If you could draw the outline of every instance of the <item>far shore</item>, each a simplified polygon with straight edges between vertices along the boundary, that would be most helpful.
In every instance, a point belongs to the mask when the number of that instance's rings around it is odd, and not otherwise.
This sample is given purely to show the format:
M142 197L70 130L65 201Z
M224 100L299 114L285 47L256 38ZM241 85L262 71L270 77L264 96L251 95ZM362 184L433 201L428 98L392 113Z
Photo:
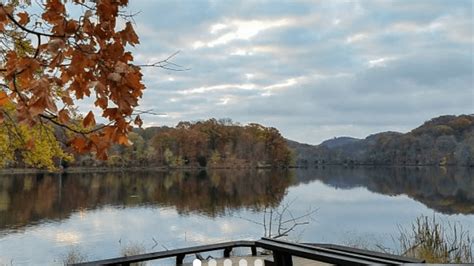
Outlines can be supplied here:
M467 166L449 165L445 166L435 165L385 165L363 164L352 165L342 164L323 164L325 165L306 166L296 165L281 167L266 165L268 166L255 166L251 167L247 166L237 166L231 167L227 166L197 167L178 167L156 166L134 166L118 167L96 166L76 166L53 170L32 168L8 168L0 169L0 175L15 174L30 174L53 173L94 173L117 172L140 171L154 171L158 172L179 171L190 171L213 170L246 170L269 169L304 169L332 167L357 168L376 168L380 167L409 168L423 168L427 167L446 168L472 168L472 166Z

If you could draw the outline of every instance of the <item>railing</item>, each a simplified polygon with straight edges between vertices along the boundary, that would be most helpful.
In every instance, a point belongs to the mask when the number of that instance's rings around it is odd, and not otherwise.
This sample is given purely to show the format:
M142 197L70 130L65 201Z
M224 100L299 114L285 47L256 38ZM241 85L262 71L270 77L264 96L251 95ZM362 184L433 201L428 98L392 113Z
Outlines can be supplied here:
M261 248L272 251L273 257L273 261L265 260L265 265L289 266L293 266L293 256L295 256L317 261L339 265L397 265L415 263L423 263L423 261L415 259L358 249L335 245L321 244L299 244L266 238L256 241L236 241L178 249L124 257L74 264L75 265L118 265L127 266L132 263L174 257L176 258L176 264L181 266L186 255L219 250L223 250L223 257L228 258L233 248L240 247L250 247L252 256L257 256L257 248Z

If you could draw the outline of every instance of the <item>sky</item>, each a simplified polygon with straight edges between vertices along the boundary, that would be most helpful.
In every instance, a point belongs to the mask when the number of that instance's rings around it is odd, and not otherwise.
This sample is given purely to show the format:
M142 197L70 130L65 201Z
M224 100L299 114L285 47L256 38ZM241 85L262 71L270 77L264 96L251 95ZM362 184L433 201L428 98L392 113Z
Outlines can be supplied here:
M474 114L474 84L473 55L474 39L473 2L460 0L444 1L264 1L166 0L160 1L132 0L127 11L140 13L135 16L135 28L140 37L140 45L134 49L135 62L142 64L159 61L179 51L172 61L188 70L177 71L149 68L143 70L146 90L140 104L141 111L150 109L162 115L144 115L145 126L174 126L180 121L194 121L212 118L228 118L243 124L253 122L278 128L284 137L304 143L317 144L326 139L341 136L363 137L382 131L395 131L406 132L437 116L448 114Z

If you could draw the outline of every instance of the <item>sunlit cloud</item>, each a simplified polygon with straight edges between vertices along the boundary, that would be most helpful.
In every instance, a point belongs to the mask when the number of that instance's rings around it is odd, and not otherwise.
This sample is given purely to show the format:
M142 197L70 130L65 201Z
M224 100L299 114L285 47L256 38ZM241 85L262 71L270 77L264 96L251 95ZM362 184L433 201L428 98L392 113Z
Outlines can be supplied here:
M361 41L368 38L368 34L364 33L356 33L358 34L351 35L346 38L346 43L353 43Z
M256 89L256 85L254 84L248 83L246 84L225 84L210 86L206 86L178 91L178 93L186 95L191 94L198 94L211 92L216 91L224 91L230 89L251 90Z
M368 61L367 64L369 68L378 67L383 67L387 65L387 61L388 62L396 59L393 57L383 57L374 59Z
M267 30L271 28L280 27L288 24L288 20L283 19L272 21L252 20L248 21L242 20L235 20L224 23L215 24L211 26L210 33L215 34L225 29L232 29L227 32L216 38L209 41L197 41L193 43L193 48L196 49L203 47L209 47L211 48L215 46L224 45L235 40L248 40L254 37L263 31Z

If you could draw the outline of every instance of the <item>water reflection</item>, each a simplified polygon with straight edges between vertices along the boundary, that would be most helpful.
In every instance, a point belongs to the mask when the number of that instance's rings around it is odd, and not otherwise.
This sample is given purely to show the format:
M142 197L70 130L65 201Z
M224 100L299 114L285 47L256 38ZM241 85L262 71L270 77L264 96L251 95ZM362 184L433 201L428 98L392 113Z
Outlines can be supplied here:
M290 172L282 171L238 171L186 172L178 171L176 172L141 172L70 174L56 175L49 174L41 175L26 175L4 176L0 177L0 229L8 228L13 229L44 219L63 219L69 216L72 212L87 209L93 209L106 205L127 207L145 205L172 206L182 215L194 212L213 217L241 208L249 208L257 210L266 206L277 206L284 197L286 189L293 182L294 177Z
M357 187L364 187L373 192L390 196L404 194L439 212L447 214L474 214L474 170L467 168L444 169L440 168L357 168L327 167L325 168L290 171L212 171L208 173L204 171L188 172L133 172L72 174L54 175L53 174L0 176L0 229L17 229L29 224L33 224L43 219L59 220L66 218L73 212L105 206L134 206L149 205L174 207L180 215L197 213L212 217L222 215L243 208L258 210L265 206L278 206L284 197L289 186L309 183L318 180L329 186L342 189L351 189Z
M474 214L474 169L470 168L449 168L427 167L376 167L372 168L362 167L355 168L333 167L325 167L298 171L298 182L302 182L307 183L315 180L320 180L325 184L336 188L347 189L351 189L357 187L364 187L373 192L390 196L401 195L406 195L413 199L424 204L431 209L444 214Z
M0 265L9 263L42 265L61 264L58 260L71 247L79 247L91 259L101 259L118 256L123 244L132 242L143 243L149 252L162 250L160 245L156 245L155 239L168 248L181 248L186 246L241 239L257 239L263 234L263 229L250 221L260 221L262 217L260 210L265 206L276 206L296 200L290 209L294 215L304 215L309 205L318 208L315 222L304 228L304 233L299 240L309 242L326 242L344 244L348 237L369 235L380 237L387 246L394 245L386 242L397 231L397 224L408 226L419 214L431 215L433 211L456 215L437 214L440 218L459 222L472 232L474 228L472 222L474 202L473 169L407 168L355 168L327 167L316 169L300 169L288 171L253 171L171 172L145 172L99 173L56 175L0 175Z

